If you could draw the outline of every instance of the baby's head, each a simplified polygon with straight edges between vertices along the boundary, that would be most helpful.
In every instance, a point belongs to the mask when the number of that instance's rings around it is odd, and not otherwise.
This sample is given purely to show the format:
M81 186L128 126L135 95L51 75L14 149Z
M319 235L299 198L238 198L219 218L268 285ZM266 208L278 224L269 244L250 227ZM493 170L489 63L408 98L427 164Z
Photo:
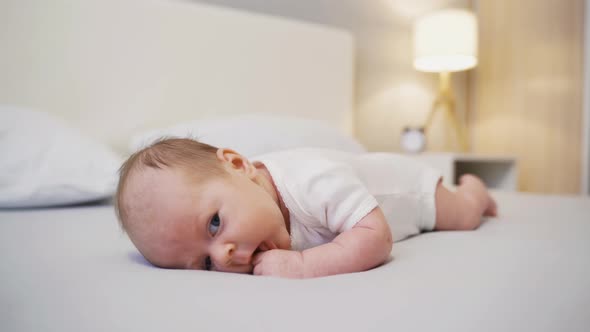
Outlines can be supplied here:
M250 273L252 269L251 259L256 252L275 248L290 249L290 239L272 180L261 164L255 165L239 154L229 149L221 149L189 139L166 139L157 142L131 155L120 168L120 178L115 201L115 209L122 227L136 247L148 261L157 266L168 268L211 269L222 271Z

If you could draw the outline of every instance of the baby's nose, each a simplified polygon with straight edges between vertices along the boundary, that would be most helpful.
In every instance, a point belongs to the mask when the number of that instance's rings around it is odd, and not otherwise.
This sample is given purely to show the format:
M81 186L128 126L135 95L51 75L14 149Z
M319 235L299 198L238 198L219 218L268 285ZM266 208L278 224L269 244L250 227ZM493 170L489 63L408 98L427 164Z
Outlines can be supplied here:
M227 243L222 246L224 246L223 250L226 257L232 257L234 252L236 248L236 245L232 243Z
M239 250L235 243L226 243L222 245L221 256L221 263L228 267L232 266L241 265L251 265L251 253L244 250Z

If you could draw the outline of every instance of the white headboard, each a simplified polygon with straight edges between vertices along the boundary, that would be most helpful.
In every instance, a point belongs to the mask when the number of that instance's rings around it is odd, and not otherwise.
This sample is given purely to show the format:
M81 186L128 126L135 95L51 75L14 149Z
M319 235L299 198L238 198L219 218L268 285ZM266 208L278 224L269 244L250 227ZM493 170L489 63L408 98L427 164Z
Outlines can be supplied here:
M2 0L0 11L0 103L29 106L56 114L95 137L120 150L126 147L130 136L139 130L169 125L185 120L222 115L256 112L298 115L327 121L352 133L352 90L353 40L347 32L311 24L210 6L188 1L156 0Z

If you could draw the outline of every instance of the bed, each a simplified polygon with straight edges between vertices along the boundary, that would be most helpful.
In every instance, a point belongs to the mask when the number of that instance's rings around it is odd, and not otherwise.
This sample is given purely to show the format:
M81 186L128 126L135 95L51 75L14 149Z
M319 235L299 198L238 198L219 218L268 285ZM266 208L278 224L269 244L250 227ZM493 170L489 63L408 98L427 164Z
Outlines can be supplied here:
M485 222L478 230L470 232L439 232L424 234L395 244L390 262L371 271L309 280L290 280L200 271L156 269L143 260L118 227L112 206L108 204L23 211L0 211L0 251L3 255L0 270L0 326L3 331L306 331L428 331L437 330L460 331L587 331L590 326L590 221L590 206L588 198L549 196L495 192L501 208L499 218Z
M475 232L430 232L394 244L390 262L366 272L306 280L291 280L201 271L157 269L146 262L120 230L110 200L68 206L0 209L0 331L393 331L586 331L590 330L590 198L579 196L552 196L497 191L492 193L499 203L499 217L485 221ZM331 28L180 1L154 0L54 1L50 4L40 0L8 0L0 13L1 31L14 31L15 36L1 40L7 46L0 79L0 102L43 108L124 156L128 151L132 133L214 116L252 113L294 115L321 121L349 134L353 132L352 91L353 40L348 33ZM60 73L59 85L54 84L56 73Z

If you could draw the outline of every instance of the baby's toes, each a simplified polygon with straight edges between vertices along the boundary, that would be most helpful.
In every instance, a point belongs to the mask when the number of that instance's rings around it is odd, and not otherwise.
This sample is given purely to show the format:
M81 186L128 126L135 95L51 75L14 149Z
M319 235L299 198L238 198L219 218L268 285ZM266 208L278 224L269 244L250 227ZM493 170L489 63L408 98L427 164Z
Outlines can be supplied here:
M484 216L496 217L497 215L497 205L494 199L490 196L489 197L488 206L484 212Z

